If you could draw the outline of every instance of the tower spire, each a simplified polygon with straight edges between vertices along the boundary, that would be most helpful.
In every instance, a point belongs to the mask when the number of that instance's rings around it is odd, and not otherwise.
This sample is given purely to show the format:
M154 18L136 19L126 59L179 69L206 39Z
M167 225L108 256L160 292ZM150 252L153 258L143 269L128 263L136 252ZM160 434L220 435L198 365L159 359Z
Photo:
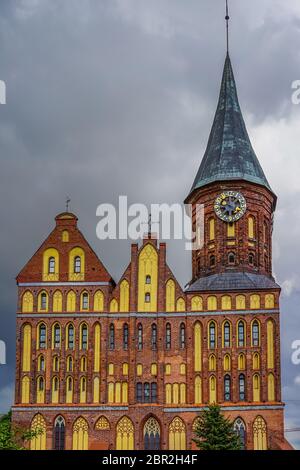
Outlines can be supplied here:
M227 54L229 54L229 22L230 18L229 13L228 0L226 0L226 14L225 18L226 22L226 40L227 50Z

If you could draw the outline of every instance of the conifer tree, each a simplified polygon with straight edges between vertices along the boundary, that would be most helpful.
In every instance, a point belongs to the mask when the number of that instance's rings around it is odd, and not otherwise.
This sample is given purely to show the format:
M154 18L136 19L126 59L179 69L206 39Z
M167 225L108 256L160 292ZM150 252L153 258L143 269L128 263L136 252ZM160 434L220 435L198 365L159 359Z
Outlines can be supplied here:
M232 422L221 413L221 408L217 405L210 405L208 409L203 411L200 415L196 425L195 431L196 437L193 441L194 441L200 450L242 450L242 444L240 438L234 430Z

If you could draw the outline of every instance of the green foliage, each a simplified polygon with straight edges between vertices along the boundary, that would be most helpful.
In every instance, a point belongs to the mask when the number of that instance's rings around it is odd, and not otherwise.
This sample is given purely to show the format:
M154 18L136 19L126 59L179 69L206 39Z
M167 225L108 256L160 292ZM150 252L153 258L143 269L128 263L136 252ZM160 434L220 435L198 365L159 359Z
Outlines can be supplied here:
M233 423L221 413L220 407L216 405L211 405L208 409L201 412L200 416L195 429L195 433L198 438L192 439L200 450L242 450L242 444L239 436L235 432L233 428Z
M25 450L25 444L44 431L40 429L33 431L14 425L11 420L11 411L5 415L1 416L0 421L0 450Z

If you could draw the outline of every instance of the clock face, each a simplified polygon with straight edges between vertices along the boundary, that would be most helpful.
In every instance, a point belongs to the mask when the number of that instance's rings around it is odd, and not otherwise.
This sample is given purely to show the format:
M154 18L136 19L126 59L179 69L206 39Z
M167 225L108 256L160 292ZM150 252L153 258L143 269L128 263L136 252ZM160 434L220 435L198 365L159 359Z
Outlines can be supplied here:
M234 191L225 191L217 197L215 201L214 208L216 215L222 220L226 222L235 222L241 218L245 213L247 205L246 206L246 201L244 197L241 193Z

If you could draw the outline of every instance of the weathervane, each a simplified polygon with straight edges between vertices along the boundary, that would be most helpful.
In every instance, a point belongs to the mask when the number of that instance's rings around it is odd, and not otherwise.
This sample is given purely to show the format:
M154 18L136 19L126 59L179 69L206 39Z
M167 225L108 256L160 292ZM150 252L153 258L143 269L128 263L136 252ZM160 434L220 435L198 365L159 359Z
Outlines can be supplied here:
M68 196L66 199L66 212L69 212L69 205L71 201L71 200Z
M228 4L228 0L226 0L226 14L225 18L226 22L226 34L227 50L227 54L229 51L229 20L230 20Z

